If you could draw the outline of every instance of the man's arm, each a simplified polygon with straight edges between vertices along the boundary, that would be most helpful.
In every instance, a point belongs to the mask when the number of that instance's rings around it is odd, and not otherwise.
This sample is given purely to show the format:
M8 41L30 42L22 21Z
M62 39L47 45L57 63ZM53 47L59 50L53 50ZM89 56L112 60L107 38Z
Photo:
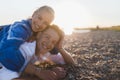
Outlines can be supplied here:
M67 52L64 48L60 48L59 51L64 59L65 63L68 64L75 64L74 60L70 54L70 53Z
M64 59L65 63L68 64L75 64L74 60L70 54L71 53L69 53L62 47L63 45L64 37L65 35L63 31L61 37L61 38L57 45L58 50L61 54Z
M25 71L24 69L25 73L32 75L34 75L41 79L46 80L57 80L58 78L57 74L53 71L49 70L44 70L35 66L34 63L35 60L32 59L28 64L25 69Z

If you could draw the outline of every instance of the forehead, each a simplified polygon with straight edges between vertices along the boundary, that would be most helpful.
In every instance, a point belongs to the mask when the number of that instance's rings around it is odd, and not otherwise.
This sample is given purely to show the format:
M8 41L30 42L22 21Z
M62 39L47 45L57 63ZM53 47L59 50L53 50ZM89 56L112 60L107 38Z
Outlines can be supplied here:
M57 40L58 41L60 37L56 31L54 29L50 28L46 30L42 33L45 34L47 34L48 35L55 40Z
M46 10L40 10L33 15L35 15L41 17L42 17L43 20L49 23L51 23L53 21L54 17L54 15L48 11Z

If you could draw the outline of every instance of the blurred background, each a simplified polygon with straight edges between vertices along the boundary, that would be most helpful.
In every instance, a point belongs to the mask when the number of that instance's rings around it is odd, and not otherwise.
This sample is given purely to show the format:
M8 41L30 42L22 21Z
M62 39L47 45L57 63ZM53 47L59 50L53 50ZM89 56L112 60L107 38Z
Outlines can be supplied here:
M55 11L55 20L52 22L60 26L63 28L66 34L71 34L74 29L87 28L105 27L118 26L120 25L120 0L0 0L0 25L2 25L12 23L15 21L25 19L31 16L34 11L35 10L39 7L43 6L44 5L48 5L52 7Z

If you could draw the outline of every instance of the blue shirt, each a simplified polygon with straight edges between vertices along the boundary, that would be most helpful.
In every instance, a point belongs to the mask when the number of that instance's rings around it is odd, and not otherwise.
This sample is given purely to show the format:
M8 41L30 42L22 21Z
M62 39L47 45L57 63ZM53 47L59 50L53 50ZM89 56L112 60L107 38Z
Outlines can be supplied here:
M1 63L8 69L19 72L25 61L25 60L19 49L20 45L23 44L27 39L28 41L28 38L32 35L32 31L31 27L30 22L29 20L23 20L20 22L15 22L15 23L10 25L6 25L0 32L0 63Z

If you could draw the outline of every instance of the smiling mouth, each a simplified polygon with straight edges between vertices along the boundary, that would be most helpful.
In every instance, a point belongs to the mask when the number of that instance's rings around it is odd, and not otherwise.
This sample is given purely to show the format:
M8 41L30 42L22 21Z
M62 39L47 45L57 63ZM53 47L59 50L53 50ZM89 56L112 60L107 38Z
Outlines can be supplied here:
M42 47L45 49L50 50L52 48L48 47L45 43L42 43Z
M37 25L34 26L38 29L39 29L39 26Z

